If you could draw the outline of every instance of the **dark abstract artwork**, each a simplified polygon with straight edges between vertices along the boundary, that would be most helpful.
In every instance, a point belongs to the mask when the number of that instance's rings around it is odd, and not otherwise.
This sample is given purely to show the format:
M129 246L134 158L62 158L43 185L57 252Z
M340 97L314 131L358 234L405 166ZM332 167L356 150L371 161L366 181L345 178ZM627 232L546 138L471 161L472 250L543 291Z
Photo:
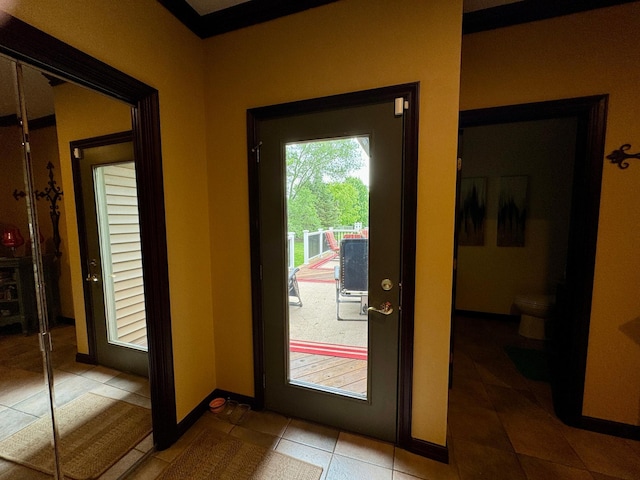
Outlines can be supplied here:
M498 207L497 236L497 245L503 247L523 247L525 244L525 228L528 211L527 200L528 176L506 176L500 178L500 190Z
M458 217L458 244L469 246L480 246L484 245L484 229L486 210L486 178L481 177L477 178L463 178L461 182L459 208Z

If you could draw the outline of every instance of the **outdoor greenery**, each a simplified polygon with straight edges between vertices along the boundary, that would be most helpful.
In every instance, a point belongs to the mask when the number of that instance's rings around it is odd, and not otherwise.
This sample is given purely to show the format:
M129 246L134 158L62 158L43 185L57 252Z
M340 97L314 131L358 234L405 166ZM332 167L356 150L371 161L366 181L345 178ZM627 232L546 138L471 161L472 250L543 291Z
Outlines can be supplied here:
M353 175L364 165L359 142L354 138L337 140L297 143L286 145L287 171L287 199L288 231L295 232L299 239L302 235L303 230L316 230L320 228L350 226L359 221L366 227L368 223L368 188L361 179ZM363 142L367 139L359 139Z

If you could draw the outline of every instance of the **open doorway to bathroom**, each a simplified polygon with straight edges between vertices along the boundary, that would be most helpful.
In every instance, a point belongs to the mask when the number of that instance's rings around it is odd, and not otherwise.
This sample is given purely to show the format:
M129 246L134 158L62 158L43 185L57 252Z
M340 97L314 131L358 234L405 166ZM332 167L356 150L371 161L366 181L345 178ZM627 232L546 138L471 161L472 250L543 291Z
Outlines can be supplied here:
M582 408L602 169L604 130L607 96L601 96L460 112L462 166L457 217L457 264L452 335L452 388L450 394L449 424L452 437L480 440L497 448L512 447L524 425L514 420L512 407L519 407L525 415L556 416L569 425L577 425L582 417ZM514 301L523 294L530 294L534 309L545 310L544 303L552 303L551 318L541 321L547 328L524 326L519 334L520 312ZM477 438L462 426L483 423L483 433L492 432L491 438Z

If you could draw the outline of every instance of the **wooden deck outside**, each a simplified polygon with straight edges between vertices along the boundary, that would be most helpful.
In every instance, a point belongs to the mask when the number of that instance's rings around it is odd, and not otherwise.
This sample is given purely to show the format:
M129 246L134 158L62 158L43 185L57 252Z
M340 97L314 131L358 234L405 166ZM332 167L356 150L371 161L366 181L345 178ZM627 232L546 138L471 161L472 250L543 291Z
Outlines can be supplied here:
M292 352L290 356L290 373L291 379L342 390L360 395L367 395L367 361L347 358Z

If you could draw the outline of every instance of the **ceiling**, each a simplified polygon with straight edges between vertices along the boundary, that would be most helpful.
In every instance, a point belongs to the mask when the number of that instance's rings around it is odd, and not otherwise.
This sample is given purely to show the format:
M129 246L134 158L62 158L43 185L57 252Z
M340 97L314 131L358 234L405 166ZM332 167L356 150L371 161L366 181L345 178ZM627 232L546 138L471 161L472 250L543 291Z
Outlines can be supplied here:
M206 38L278 18L312 8L343 0L157 0L191 30L201 38ZM464 15L463 20L463 33L472 33L569 14L592 9L626 3L638 0L463 0Z

